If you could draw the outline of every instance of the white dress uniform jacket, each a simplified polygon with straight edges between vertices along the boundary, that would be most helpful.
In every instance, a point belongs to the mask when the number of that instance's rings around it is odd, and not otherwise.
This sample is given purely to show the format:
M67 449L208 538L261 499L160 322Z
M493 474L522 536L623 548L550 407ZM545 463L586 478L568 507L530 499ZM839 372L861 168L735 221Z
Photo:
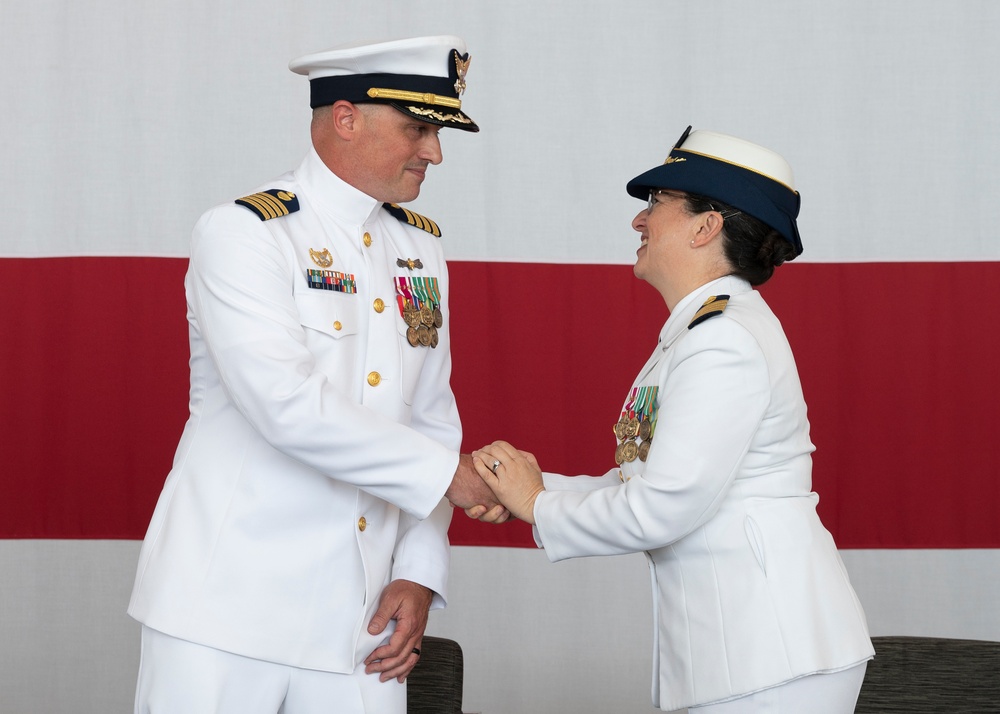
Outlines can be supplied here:
M434 607L443 606L448 575L450 506L442 498L458 465L461 430L450 379L446 265L438 237L394 219L380 203L343 182L311 151L299 168L262 187L295 193L300 209L266 221L233 202L207 211L194 228L186 287L191 354L190 414L142 547L129 613L145 625L168 635L250 657L310 669L348 673L386 638L368 636L367 626L387 582L401 578L421 583L436 592ZM437 348L409 345L397 301L395 278L438 277L444 321ZM306 270L319 268L310 250L331 270L354 276L355 293L308 288ZM397 259L419 261L423 268L398 267Z
M811 492L811 443L804 399L792 354L779 322L758 294L743 280L728 276L701 287L678 303L662 330L657 348L635 381L635 387L658 387L656 419L647 460L622 463L622 483L617 469L595 479L545 475L545 490L534 506L538 540L551 560L646 551L652 576L655 627L653 704L665 710L723 701L813 673L842 670L874 656L864 615L831 536L816 515L817 494ZM694 314L711 295L731 295L724 312L688 329Z

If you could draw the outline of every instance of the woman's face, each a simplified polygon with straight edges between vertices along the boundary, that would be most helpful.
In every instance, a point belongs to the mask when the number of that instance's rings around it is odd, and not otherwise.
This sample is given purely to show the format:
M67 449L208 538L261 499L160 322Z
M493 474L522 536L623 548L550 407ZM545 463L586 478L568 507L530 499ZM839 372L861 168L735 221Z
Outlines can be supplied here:
M680 192L660 189L653 194L649 207L639 212L632 222L632 227L640 233L641 244L636 253L637 257L633 273L663 293L671 278L684 269L684 258L694 236L698 216L687 213L685 195Z

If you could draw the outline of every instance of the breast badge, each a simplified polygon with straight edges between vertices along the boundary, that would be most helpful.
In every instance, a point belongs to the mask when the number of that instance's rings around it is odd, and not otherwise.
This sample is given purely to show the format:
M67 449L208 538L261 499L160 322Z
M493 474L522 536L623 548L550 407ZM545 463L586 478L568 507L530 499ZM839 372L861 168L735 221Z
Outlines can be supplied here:
M332 266L333 262L333 258L328 249L324 248L321 252L311 248L310 247L309 252L312 262L321 268L328 268Z

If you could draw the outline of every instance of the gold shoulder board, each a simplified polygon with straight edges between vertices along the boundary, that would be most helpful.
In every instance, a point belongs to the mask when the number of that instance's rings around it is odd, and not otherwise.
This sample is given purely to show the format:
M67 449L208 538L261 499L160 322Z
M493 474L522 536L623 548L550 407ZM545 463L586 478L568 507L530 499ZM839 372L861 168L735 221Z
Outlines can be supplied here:
M687 328L691 329L697 325L715 316L722 314L728 303L729 295L710 296L693 317Z
M437 224L429 218L413 212L396 204L384 203L383 205L389 213L402 222L421 229L437 237L441 236L440 230Z
M293 192L276 189L270 189L265 191L249 195L236 200L235 203L251 210L263 221L288 215L299 210L299 201Z

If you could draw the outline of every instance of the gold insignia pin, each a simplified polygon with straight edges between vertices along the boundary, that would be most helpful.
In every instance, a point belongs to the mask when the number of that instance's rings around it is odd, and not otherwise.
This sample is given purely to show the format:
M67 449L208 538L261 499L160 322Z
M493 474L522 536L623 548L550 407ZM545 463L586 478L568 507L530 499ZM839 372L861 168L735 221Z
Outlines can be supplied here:
M422 263L420 259L405 259L399 258L396 262L397 266L401 267L405 267L412 271L412 270L417 269L422 269L423 267Z
M671 164L677 162L683 162L687 159L683 157L676 157L670 156L665 160L664 164Z
M310 248L309 251L311 260L318 266L322 268L329 268L333 263L333 258L328 249L325 249L321 252Z
M466 88L466 77L471 60L471 56L467 54L464 59L456 51L454 53L456 68L458 78L454 86L456 91L459 95L463 94Z

